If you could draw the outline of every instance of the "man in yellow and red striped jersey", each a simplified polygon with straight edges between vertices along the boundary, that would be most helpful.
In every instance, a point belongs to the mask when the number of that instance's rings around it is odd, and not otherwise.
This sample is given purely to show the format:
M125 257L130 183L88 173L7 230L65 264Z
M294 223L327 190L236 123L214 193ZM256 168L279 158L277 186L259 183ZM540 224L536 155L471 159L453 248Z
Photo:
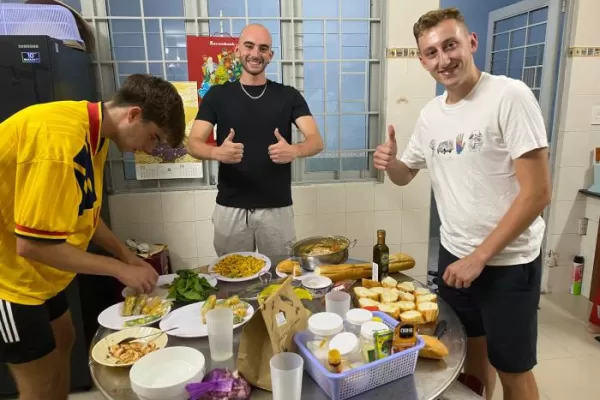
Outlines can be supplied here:
M131 75L110 102L64 101L33 105L18 112L0 124L0 361L7 364L17 384L21 399L66 400L69 392L70 352L74 337L74 330L64 290L77 273L111 276L140 292L148 292L156 285L157 275L152 267L138 258L112 233L99 217L102 200L104 166L110 140L122 151L152 151L159 142L165 141L175 147L183 141L185 127L183 104L180 96L173 85L159 78L146 75ZM105 257L85 252L91 240L111 253L117 258Z

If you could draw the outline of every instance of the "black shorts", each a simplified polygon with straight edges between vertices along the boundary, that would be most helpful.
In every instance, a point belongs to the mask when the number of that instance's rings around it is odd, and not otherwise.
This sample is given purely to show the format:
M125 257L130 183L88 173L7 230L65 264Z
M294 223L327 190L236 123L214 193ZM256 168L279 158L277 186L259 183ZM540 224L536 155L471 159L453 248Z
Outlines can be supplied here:
M54 350L56 346L54 335L50 323L64 314L69 309L66 293L63 291L43 304L34 306L11 303L0 299L0 363L20 364L40 359Z
M540 295L542 266L540 256L528 264L509 266L486 266L480 276L466 289L449 288L442 279L446 267L459 259L440 246L438 270L439 275L438 284L439 295L456 313L465 327L468 337L486 337L488 354L490 362L498 371L509 373L520 373L529 371L537 364L537 318Z

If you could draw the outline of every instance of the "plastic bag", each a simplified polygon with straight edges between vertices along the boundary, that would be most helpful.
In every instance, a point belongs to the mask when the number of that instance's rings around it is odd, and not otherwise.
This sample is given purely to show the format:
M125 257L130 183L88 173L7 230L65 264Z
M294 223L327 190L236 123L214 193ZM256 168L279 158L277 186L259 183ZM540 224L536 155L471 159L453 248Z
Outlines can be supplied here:
M190 396L190 400L245 400L250 398L251 391L251 387L247 381L242 377L238 375L237 371L232 372L227 369L215 369L208 373L204 378L201 383L194 383L186 385L186 389Z

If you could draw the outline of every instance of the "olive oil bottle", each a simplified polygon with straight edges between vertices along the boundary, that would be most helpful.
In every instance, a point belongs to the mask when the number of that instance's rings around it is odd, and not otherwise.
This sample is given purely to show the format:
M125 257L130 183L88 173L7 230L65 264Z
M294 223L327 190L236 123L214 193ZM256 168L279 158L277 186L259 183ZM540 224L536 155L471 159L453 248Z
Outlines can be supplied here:
M386 234L386 230L377 230L377 242L373 249L373 273L372 280L376 280L380 282L388 276L389 270L389 249L385 242Z

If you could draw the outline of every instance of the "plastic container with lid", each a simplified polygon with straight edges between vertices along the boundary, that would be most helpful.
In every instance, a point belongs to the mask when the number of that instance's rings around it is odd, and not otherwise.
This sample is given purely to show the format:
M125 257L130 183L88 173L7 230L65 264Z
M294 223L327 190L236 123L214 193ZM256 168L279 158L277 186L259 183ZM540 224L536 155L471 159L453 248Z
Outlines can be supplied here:
M366 362L371 362L376 360L376 352L374 336L374 332L381 330L386 330L390 329L385 323L381 322L374 321L370 321L363 324L361 328L361 345L363 356Z
M360 349L360 342L357 336L350 332L342 332L333 337L329 343L329 350L334 349L339 350L342 358L342 365L343 371L350 369L356 368L364 363Z
M359 308L355 308L348 311L346 315L346 330L353 333L357 336L360 336L361 328L363 324L372 320L373 316L371 311Z
M306 346L315 356L319 360L324 363L327 361L328 346L332 337L343 331L344 327L343 319L338 315L334 313L323 312L312 315L308 320L308 329L310 334L307 340Z

